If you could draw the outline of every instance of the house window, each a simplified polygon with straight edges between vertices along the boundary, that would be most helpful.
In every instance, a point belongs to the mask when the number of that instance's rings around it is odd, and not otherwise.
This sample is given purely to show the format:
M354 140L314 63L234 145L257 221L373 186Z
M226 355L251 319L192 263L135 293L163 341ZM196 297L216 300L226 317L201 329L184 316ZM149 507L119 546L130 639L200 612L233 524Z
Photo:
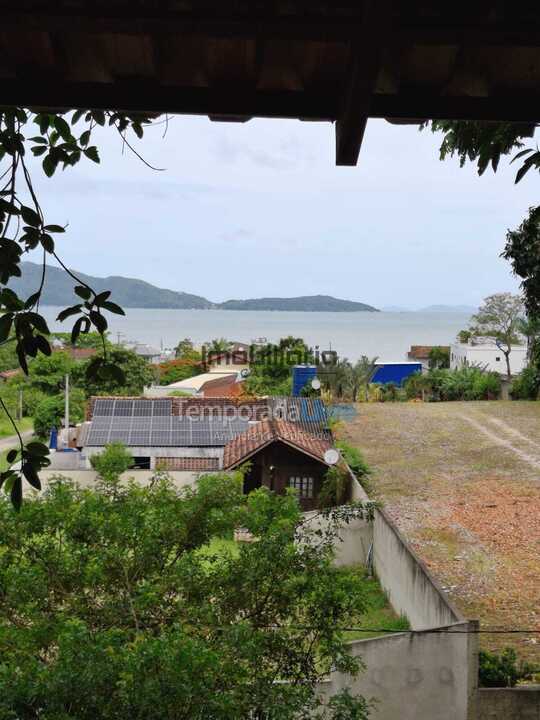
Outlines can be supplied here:
M313 498L314 482L313 477L294 476L289 478L289 487L296 489L298 493L301 498Z

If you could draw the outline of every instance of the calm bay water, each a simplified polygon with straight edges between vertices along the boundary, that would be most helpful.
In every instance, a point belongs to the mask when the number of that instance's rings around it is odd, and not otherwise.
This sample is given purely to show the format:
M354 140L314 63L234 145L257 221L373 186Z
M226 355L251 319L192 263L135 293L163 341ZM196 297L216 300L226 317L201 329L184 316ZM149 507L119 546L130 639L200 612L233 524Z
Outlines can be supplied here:
M127 316L109 316L111 339L116 342L118 332L122 341L134 340L159 347L174 347L181 338L189 337L198 345L216 337L224 337L236 341L247 342L264 336L270 343L288 335L303 338L311 346L318 345L322 350L331 348L341 356L354 360L363 355L389 362L404 360L410 345L449 345L459 330L467 327L470 316L466 313L377 312L337 313L201 310L149 309L126 309ZM60 308L42 307L52 331L70 331L73 318L63 323L54 321Z

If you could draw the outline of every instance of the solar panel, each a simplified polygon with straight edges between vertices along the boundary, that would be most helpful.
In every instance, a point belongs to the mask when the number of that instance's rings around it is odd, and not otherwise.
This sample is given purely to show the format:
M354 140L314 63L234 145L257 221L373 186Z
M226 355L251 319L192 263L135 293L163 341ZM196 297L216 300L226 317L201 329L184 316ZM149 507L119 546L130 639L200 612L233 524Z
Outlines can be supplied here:
M102 446L114 441L118 441L133 447L141 446L170 447L216 447L223 446L248 428L249 424L247 420L224 418L210 418L192 419L186 416L172 416L172 404L170 400L148 400L116 399L110 400L96 401L97 413L95 408L86 444L90 446Z

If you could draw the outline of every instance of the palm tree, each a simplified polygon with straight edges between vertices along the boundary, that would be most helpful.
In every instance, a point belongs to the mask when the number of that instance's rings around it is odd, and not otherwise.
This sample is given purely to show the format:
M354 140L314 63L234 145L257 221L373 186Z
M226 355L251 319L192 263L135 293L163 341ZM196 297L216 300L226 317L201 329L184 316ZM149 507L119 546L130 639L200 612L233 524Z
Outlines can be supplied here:
M230 341L225 338L221 337L222 338L215 338L205 344L208 352L216 355L221 354L226 352L230 349L231 345Z
M371 358L371 359L364 355L362 355L360 359L351 367L351 379L352 399L355 403L358 398L358 394L362 388L364 391L364 397L367 402L369 400L368 387L372 380L376 370L376 365L378 357Z

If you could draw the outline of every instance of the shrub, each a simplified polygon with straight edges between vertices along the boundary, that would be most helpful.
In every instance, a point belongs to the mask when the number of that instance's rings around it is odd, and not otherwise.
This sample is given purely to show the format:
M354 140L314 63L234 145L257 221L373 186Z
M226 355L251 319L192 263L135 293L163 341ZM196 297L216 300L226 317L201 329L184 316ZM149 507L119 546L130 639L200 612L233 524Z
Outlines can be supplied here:
M130 451L120 442L115 442L106 446L102 453L91 456L90 461L92 466L98 473L101 479L110 484L117 484L121 474L130 468L133 464L133 457Z
M530 400L537 400L539 395L540 387L540 378L538 370L533 367L526 368L513 380L510 392L513 399Z
M347 472L337 467L330 467L325 476L318 498L319 507L324 508L335 507L344 504L349 497L350 491L350 478Z
M63 422L65 407L64 395L57 395L52 397L46 397L38 403L33 417L35 434L42 438L47 438L52 428L60 428ZM73 389L70 393L70 422L76 423L82 421L84 417L84 394L79 389Z
M518 662L515 651L511 648L507 648L500 654L493 653L486 651L480 651L479 656L479 683L481 687L514 687L521 680L531 680L536 672L540 672L540 667L536 667L526 662Z
M336 442L336 446L340 449L343 457L358 481L369 495L370 487L368 478L371 473L371 469L358 449L341 440Z

